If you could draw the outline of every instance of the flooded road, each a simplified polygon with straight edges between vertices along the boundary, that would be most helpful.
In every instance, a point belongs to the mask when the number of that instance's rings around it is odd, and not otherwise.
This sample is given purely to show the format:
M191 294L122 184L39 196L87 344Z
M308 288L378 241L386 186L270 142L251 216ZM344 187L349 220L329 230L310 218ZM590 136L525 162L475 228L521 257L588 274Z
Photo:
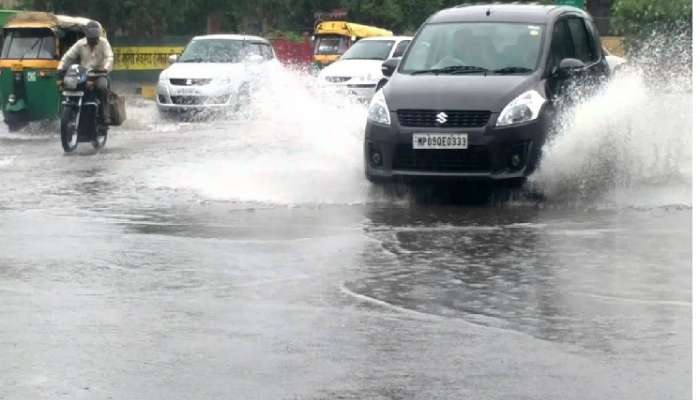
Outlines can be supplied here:
M600 160L597 149L578 159L571 158L572 139L554 142L535 183L547 198L482 204L417 202L410 196L391 196L370 187L363 179L361 165L363 110L356 104L330 105L301 96L285 107L270 96L254 120L180 124L160 121L149 103L134 103L131 123L113 131L106 149L95 155L87 145L75 155L63 156L58 138L39 126L18 134L0 133L0 399L194 399L242 398L251 399L689 399L691 388L691 218L689 157L667 140L650 142L652 134L634 125L626 146L615 146L605 134L590 136L591 147L613 149ZM682 145L689 137L690 98L662 106L688 112L672 125L650 126L648 130L664 129ZM655 149L655 159L634 142L642 138ZM601 165L614 172L602 179ZM657 163L655 175L645 167ZM632 165L644 174L629 174ZM628 122L612 121L613 128Z

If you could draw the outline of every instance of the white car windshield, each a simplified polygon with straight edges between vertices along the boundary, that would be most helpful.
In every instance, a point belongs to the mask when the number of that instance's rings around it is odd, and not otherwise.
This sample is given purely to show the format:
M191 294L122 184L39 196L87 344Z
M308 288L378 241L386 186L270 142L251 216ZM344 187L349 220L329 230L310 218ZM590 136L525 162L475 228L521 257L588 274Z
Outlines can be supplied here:
M178 61L185 63L236 63L241 62L244 44L242 40L221 39L203 39L193 41L189 44Z
M430 70L470 68L474 71L482 70L499 71L506 73L524 73L535 70L539 61L544 33L544 26L518 23L470 23L448 23L427 25L414 40L414 44L405 57L401 72L408 73Z
M359 41L348 50L341 58L344 60L356 59L377 60L384 60L388 58L392 48L393 48L395 42L387 40L369 40L367 41Z

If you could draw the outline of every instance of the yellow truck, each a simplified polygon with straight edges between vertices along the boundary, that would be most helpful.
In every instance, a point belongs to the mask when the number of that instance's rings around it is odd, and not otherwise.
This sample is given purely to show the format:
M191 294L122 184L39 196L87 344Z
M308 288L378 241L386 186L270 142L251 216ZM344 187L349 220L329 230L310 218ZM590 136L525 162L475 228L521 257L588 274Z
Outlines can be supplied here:
M325 66L335 61L358 40L369 37L386 36L393 36L393 32L385 29L343 21L325 21L317 24L314 33L314 60L317 65L321 66Z

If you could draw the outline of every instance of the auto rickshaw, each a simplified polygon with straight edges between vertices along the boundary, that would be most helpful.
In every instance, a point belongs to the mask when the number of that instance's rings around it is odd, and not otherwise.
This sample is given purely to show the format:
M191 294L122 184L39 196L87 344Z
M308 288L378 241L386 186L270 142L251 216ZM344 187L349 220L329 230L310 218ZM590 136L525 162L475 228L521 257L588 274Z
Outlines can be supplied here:
M317 24L315 29L313 38L314 44L314 60L317 67L321 68L326 66L337 60L348 49L358 40L369 37L382 36L393 36L393 32L385 29L343 21L325 21Z
M84 29L90 19L73 17L40 12L24 12L18 14L9 20L2 30L3 45L0 55L0 104L5 121L10 131L16 131L33 121L53 119L59 116L61 94L57 82L57 68L62 56L73 44L84 36Z

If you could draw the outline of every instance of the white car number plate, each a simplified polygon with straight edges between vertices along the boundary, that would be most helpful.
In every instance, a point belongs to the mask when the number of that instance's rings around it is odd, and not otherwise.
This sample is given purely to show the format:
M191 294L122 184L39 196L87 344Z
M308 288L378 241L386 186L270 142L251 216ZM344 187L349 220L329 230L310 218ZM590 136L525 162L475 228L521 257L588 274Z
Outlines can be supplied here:
M413 149L419 150L420 149L468 149L468 134L448 134L426 133L415 133L413 136Z
M188 95L200 95L200 91L198 89L189 87L184 87L186 88L174 88L171 90L173 95L181 95L179 96Z

